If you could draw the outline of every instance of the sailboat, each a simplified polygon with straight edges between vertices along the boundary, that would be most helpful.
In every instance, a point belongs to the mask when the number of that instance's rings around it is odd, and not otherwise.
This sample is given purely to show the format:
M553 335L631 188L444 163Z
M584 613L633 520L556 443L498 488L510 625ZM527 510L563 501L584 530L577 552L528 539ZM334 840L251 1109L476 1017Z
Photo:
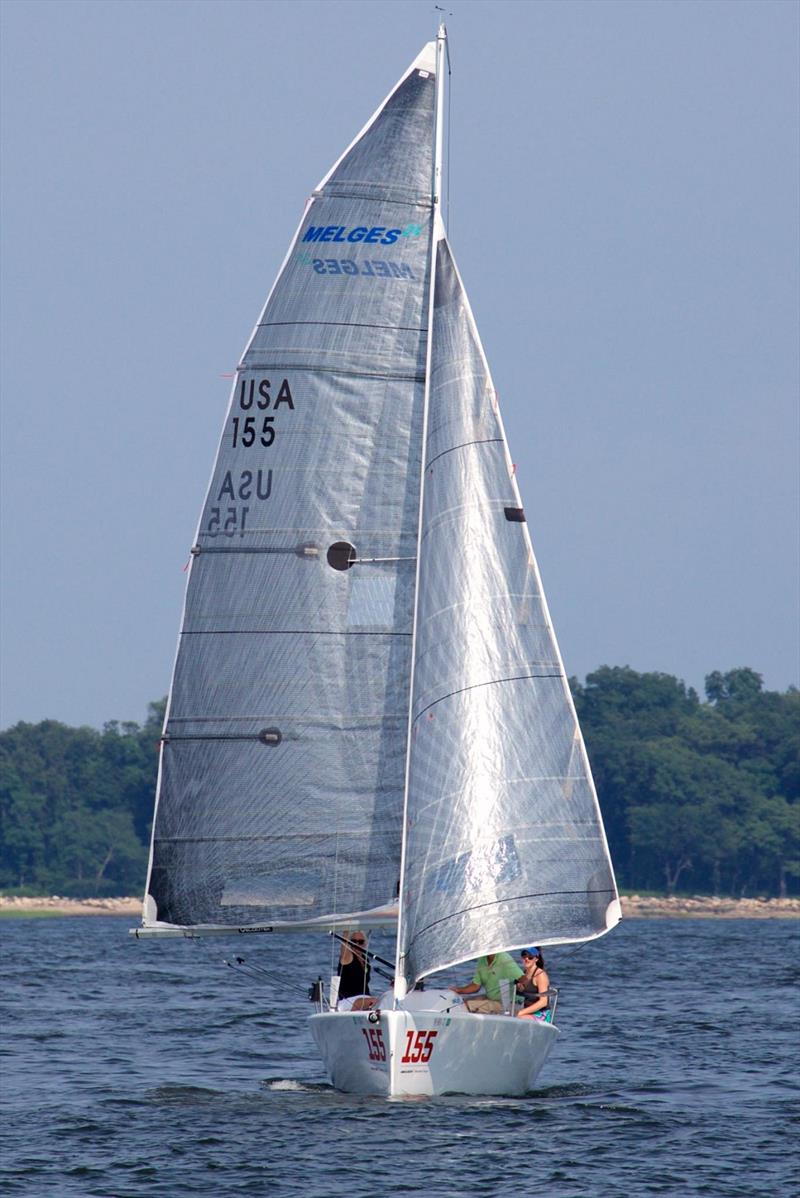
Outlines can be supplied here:
M451 1093L520 1095L530 1089L559 1034L555 1023L468 1011L459 994L435 984L435 974L486 953L587 941L609 931L621 917L618 894L590 769L543 591L487 360L445 229L442 208L443 106L448 40L443 24L309 197L299 226L239 364L194 545L163 735L141 936L172 937L395 929L394 983L373 1009L343 1011L322 986L309 1026L335 1088L391 1096Z

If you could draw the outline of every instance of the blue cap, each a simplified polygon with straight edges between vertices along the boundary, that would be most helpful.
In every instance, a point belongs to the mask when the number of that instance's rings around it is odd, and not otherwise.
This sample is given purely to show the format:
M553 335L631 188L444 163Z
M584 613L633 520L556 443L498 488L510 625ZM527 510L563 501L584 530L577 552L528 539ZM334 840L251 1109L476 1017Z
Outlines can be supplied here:
M530 948L521 949L521 953L529 956L534 958L540 955L541 950L535 946Z

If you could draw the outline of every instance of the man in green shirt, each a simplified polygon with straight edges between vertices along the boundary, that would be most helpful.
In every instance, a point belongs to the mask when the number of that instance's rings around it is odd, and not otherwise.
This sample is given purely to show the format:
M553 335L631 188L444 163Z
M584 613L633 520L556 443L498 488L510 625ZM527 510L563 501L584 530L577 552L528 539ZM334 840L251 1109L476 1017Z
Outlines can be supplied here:
M465 1004L471 1012L487 1014L491 1013L498 1014L503 1012L501 981L514 982L523 975L523 971L509 954L503 952L489 954L479 958L472 982L462 987L453 987L454 992L460 994L474 994L483 988L486 998L467 999Z

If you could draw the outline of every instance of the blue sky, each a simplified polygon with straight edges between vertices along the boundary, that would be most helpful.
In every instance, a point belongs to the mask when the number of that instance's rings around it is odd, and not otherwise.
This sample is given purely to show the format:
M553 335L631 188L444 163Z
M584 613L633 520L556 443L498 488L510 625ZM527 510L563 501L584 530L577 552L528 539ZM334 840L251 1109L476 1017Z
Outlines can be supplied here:
M581 676L604 663L674 673L700 689L706 672L749 664L777 689L798 683L798 5L770 0L514 3L453 2L448 20L452 52L450 234L490 361L566 669ZM53 717L74 724L144 718L147 704L167 691L181 610L186 562L228 397L229 379L298 222L304 199L436 28L433 5L413 2L25 2L2 4L2 397L2 724Z

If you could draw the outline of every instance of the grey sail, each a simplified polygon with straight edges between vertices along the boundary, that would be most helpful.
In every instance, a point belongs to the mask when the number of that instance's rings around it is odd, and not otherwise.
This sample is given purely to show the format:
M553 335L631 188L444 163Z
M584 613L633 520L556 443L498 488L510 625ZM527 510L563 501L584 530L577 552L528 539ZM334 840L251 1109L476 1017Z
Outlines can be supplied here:
M316 190L240 365L196 539L164 734L144 924L243 926L307 920L389 904L398 890L407 725L431 244L434 113L433 46L422 53L357 139Z
M605 932L619 917L618 898L593 784L542 589L490 379L468 303L448 245L443 239L437 250L427 438L425 453L407 809L407 833L399 958L407 982L480 953L524 945L587 939Z

